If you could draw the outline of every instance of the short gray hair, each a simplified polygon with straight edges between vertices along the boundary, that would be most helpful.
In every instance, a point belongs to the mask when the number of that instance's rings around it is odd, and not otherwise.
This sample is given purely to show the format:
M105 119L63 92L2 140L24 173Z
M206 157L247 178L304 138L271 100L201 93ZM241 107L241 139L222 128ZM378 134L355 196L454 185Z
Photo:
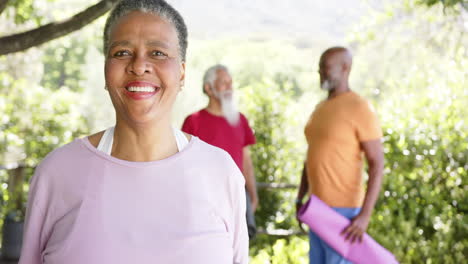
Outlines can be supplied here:
M217 65L212 66L206 70L206 71L203 78L203 92L206 93L204 88L205 84L209 84L212 87L214 87L214 82L216 81L217 77L217 71L219 70L223 70L229 73L229 71L227 67L223 65L219 64L215 64Z
M108 55L109 47L110 31L118 19L133 11L138 11L153 14L159 16L172 24L175 28L177 33L179 45L179 51L182 61L186 61L186 52L188 43L187 39L188 35L187 28L183 19L177 10L176 10L164 0L122 0L114 7L107 19L104 30L104 44L103 42L104 54Z

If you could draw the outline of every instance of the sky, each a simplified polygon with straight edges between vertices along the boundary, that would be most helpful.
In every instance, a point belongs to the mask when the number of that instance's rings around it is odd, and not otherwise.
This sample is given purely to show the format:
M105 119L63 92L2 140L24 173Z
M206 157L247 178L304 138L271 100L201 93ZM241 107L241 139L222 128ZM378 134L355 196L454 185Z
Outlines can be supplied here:
M288 0L257 0L253 1L247 0L196 0L168 0L182 14L188 26L190 35L195 38L215 38L227 35L240 35L252 37L258 36L267 37L290 37L304 39L320 38L335 41L342 41L351 24L357 22L368 10L369 1L361 0Z

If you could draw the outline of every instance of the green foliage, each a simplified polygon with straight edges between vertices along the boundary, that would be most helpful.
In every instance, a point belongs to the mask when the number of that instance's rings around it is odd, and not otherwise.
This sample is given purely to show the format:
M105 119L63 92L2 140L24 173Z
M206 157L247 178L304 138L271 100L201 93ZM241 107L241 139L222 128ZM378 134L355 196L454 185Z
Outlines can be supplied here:
M379 13L375 13L358 26L351 39L356 54L353 75L353 87L357 87L358 92L371 99L377 108L382 121L386 162L384 183L368 232L380 243L394 253L401 263L463 263L468 253L467 185L468 177L468 111L466 107L468 100L468 58L468 39L463 18L457 15L449 17L444 15L442 8L425 9L419 8L407 8L403 2ZM243 91L248 117L253 120L258 142L252 151L258 182L297 182L304 153L299 145L305 142L299 138L290 137L292 130L302 131L305 123L298 124L293 114L308 116L318 100L302 100L307 94L296 100L291 91L284 93L278 84L266 84L258 81L258 85L252 84ZM280 239L260 235L252 244L253 263L276 263L279 259L285 263L306 263L307 237L291 237ZM259 225L268 229L295 229L293 202L295 191L283 191L261 190L260 195L260 209L257 214ZM290 258L290 253L298 251L303 255L295 259ZM290 170L281 171L288 163L293 164ZM291 242L293 238L305 240Z
M249 117L250 125L254 128L257 142L251 149L253 162L255 166L255 173L257 181L265 183L294 183L298 182L303 163L304 144L298 140L296 128L300 126L297 113L299 109L292 107L291 103L295 95L292 85L281 86L282 82L278 83L267 81L263 81L241 88L244 113ZM256 213L257 228L267 231L297 229L296 222L293 216L295 211L294 202L296 190L292 189L281 190L259 189L260 205ZM303 246L292 250L298 242L304 242L302 238L296 237L289 239L276 240L276 238L259 235L252 243L251 251L252 255L257 256L258 263L264 263L262 259L270 255L272 263L291 263L297 257L304 258L303 253L307 251Z
M308 245L308 241L306 237L292 237L288 239L277 239L271 247L266 247L261 249L257 252L251 254L255 256L251 260L250 264L263 264L267 263L276 264L282 264L286 263L291 264L304 264L309 263L308 254L309 247Z
M459 5L468 10L468 2L465 0L418 0L419 4L430 6L433 6L439 4L444 6L444 8L453 8Z
M390 8L366 17L351 35L350 42L355 52L352 87L367 98L371 98L381 117L385 138L386 173L381 195L369 227L369 233L379 242L393 252L402 263L462 263L468 254L467 194L468 148L467 92L468 42L464 17L457 13L452 16L444 15L442 6L434 3L439 2L458 8L454 1L424 1L428 5L435 5L431 9L418 7L423 1L406 0L393 4ZM237 86L242 95L242 107L256 133L257 143L251 150L258 182L275 183L298 183L306 148L303 132L305 121L318 101L317 74L313 72L318 56L312 50L304 51L281 41L263 41L244 44L237 40L228 40L223 42L192 42L189 64L192 72L188 77L201 76L204 69L213 63L222 62L231 68ZM0 164L19 162L33 167L51 150L89 131L82 107L83 81L89 74L82 71L90 42L80 37L69 36L46 46L40 64L45 68L40 84L0 71ZM306 236L292 236L279 238L260 234L251 244L252 263L308 263L308 242ZM294 208L295 189L280 190L259 189L260 204L256 217L259 228L266 230L297 230ZM17 199L7 192L7 173L0 170L0 203L3 212L15 210L9 202ZM20 14L17 23L33 18L34 3L28 0L15 1ZM201 77L191 82L199 84ZM32 168L27 171L28 178L32 173ZM3 65L6 58L0 58Z
M16 24L23 24L29 21L34 21L37 25L41 25L43 18L44 17L36 12L35 1L31 0L15 0L13 1L9 1L8 6L9 8L13 8L14 12L12 14L13 19ZM52 0L47 0L47 2L50 2L54 0ZM37 5L37 0L36 3Z
M468 138L468 126L461 117L466 116L466 112L461 106L461 101L444 102L440 99L430 100L426 98L412 105L413 115L408 118L405 111L391 113L393 120L387 120L385 137L386 175L382 190L383 194L376 207L369 230L371 235L389 249L404 263L462 263L468 251L468 228L466 214L468 208L467 204ZM437 111L433 112L434 104L438 104ZM450 252L450 254L441 254L441 252Z
M12 3L12 7L14 7L15 11L14 20L16 24L21 24L27 21L32 18L40 19L39 17L35 17L34 14L33 0L22 0L18 1L11 1ZM40 21L35 20L38 22L40 23Z
M44 67L46 70L43 75L41 85L52 90L60 89L66 87L74 91L81 91L83 87L79 83L84 80L85 74L81 68L85 63L86 56L89 45L89 41L87 41L81 37L74 35L73 36L55 41L50 43L45 50L43 58Z
M82 113L86 113L82 86L85 79L85 74L82 68L91 43L95 44L94 32L88 30L83 33L76 33L44 45L41 49L32 50L0 58L0 62L4 71L0 71L0 165L9 168L13 168L18 165L26 165L24 182L20 183L17 190L10 190L8 178L12 171L0 170L0 223L6 214L17 220L24 217L24 205L28 188L28 181L34 171L34 167L52 150L68 142L89 132L89 118ZM55 0L45 0L37 1L22 0L18 1L10 1L5 14L14 16L15 24L24 24L29 27L34 20L37 25L41 24L42 16L44 9ZM49 13L47 18L51 19L54 15Z
M0 205L2 209L0 212L0 227L3 222L3 220L7 218L11 220L19 222L24 220L26 207L25 209L26 201L27 185L20 183L13 187L4 182L0 187ZM4 170L0 170L0 178L3 182L3 180L9 178L9 174L16 174L13 170L8 171ZM32 175L34 168L23 168L24 173L28 175Z
M0 171L1 195L6 206L2 208L2 214L15 212L16 218L24 218L24 207L25 197L18 197L18 195L26 194L28 187L27 182L33 172L33 168L52 150L66 143L88 131L86 120L82 116L78 105L79 95L66 89L55 91L29 83L24 80L13 80L5 73L0 75L0 90L2 94L0 98L0 112L3 116L0 120L0 164L8 166L14 166L20 163L29 167L26 171L26 182L19 184L20 188L24 188L24 192L18 191L10 193L6 191L8 184L6 171Z
M292 129L298 125L298 121L294 114L294 108L288 106L294 93L290 90L284 91L279 88L278 84L265 82L260 84L260 82L246 87L241 88L243 94L244 110L249 117L249 121L254 129L257 140L257 144L252 147L252 158L255 165L255 174L258 181L266 183L287 183L296 182L302 168L302 149L294 136L296 133ZM287 216L293 209L290 202L283 199L293 200L293 196L291 192L275 193L269 190L261 189L259 194L263 199L258 212L256 213L259 226L263 228L288 228L291 224L291 220ZM269 206L262 206L263 203Z
M81 115L78 102L79 95L66 89L55 91L19 80L9 83L8 88L9 92L0 98L0 112L5 113L4 117L0 125L0 147L4 156L2 160L3 162L11 152L15 151L19 152L20 162L28 166L34 166L49 152L53 149L71 140L87 131L86 121ZM0 91L6 89L6 87L0 87Z
M464 107L467 101L467 93L453 91L449 97L438 94L440 90L428 88L427 95L413 98L414 102L402 101L398 98L388 99L381 107L385 143L386 173L381 195L373 215L368 232L380 243L394 253L402 263L462 263L468 253L467 188L468 175L468 123L466 119L468 112ZM302 158L293 140L289 141L287 131L292 127L300 128L289 119L285 113L286 106L291 106L292 100L274 89L260 86L245 88L245 95L252 105L248 112L256 132L258 144L252 149L258 180L264 182L297 182ZM306 263L307 243L293 239L307 239L295 237L279 240L261 235L252 243L251 252L254 257L252 263ZM260 190L261 207L257 213L257 220L260 226L267 229L289 229L296 228L294 221L293 198L296 192ZM463 81L459 87L444 87L448 89L463 89ZM407 88L417 90L418 86Z

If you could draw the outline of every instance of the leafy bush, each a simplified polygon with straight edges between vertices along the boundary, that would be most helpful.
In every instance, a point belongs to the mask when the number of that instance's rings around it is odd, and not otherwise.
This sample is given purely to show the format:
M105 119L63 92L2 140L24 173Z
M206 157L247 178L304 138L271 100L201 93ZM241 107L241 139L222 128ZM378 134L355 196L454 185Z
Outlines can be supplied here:
M295 236L287 239L281 239L275 240L272 246L263 248L258 250L255 255L251 260L250 264L263 264L267 263L276 264L288 264L303 263L301 264L309 263L308 256L308 252L309 248L308 243L308 239L304 237L299 237Z
M394 253L402 263L463 263L468 255L468 220L466 214L468 207L468 118L468 80L466 72L468 65L467 35L463 33L463 20L459 17L445 17L441 9L421 10L413 5L395 5L369 18L365 24L358 27L351 39L356 52L356 62L353 74L353 87L358 87L357 91L371 100L378 110L384 132L386 165L383 186L368 231L377 241ZM319 100L303 100L307 94L296 100L292 94L281 90L278 84L252 84L244 90L244 99L248 115L256 132L258 141L252 152L258 181L265 182L298 183L304 152L304 140L300 137L305 124L305 116L309 115ZM273 263L280 259L285 263L307 263L307 238L302 236L282 238L260 235L252 244L253 263ZM268 229L297 229L293 208L296 190L284 191L261 190L260 195L260 209L257 214L259 225ZM297 258L291 258L290 252L300 252Z
M296 183L299 179L303 164L303 154L306 146L303 141L302 131L295 129L300 126L300 120L297 114L297 108L290 104L295 96L294 86L287 86L266 80L241 88L243 109L249 119L250 125L254 128L257 141L251 150L257 181L264 183ZM298 228L294 217L295 209L294 202L296 195L296 189L274 189L258 188L260 203L256 215L257 226L260 230L270 232L277 230L290 231ZM305 261L308 249L308 244L304 237L288 237L280 239L263 234L259 234L251 243L252 263L298 263L294 261Z
M15 191L8 192L8 174L6 170L0 170L0 192L2 209L0 213L0 220L4 214L14 214L15 220L21 220L24 216L26 197L29 179L33 173L35 166L52 150L87 132L87 122L81 114L79 102L79 95L66 89L55 91L29 83L25 80L13 80L8 75L4 74L0 76L0 91L9 91L0 97L0 111L3 115L0 121L0 165L13 168L19 165L26 165L24 182L19 185Z
M393 120L385 124L385 155L387 162L385 179L380 197L369 228L369 233L397 256L402 263L462 263L468 252L468 223L466 213L468 209L467 200L468 142L467 125L463 119L467 112L461 107L462 101L439 102L438 112L431 111L431 105L435 103L433 99L430 104L422 98L414 107L413 116L409 117L404 113L392 113Z
M431 91L428 87L427 96L419 96L410 104L397 98L390 99L381 105L386 164L384 181L381 194L375 209L368 232L380 243L395 254L402 263L462 263L468 252L468 224L467 213L468 129L466 120L467 110L463 107L467 97L462 93L452 93L452 100L447 100L442 96L436 96L438 89ZM244 88L244 96L249 99L246 105L247 113L255 130L258 142L252 149L252 153L258 182L297 183L302 165L303 149L299 145L302 141L292 137L291 129L299 129L302 133L302 128L291 115L292 99L272 86L261 84ZM308 247L306 237L290 237L279 239L270 236L260 235L252 243L251 251L254 263L306 263ZM260 207L256 215L259 227L269 230L276 229L297 229L293 207L296 190L284 190L278 191L261 189L259 193L260 199Z

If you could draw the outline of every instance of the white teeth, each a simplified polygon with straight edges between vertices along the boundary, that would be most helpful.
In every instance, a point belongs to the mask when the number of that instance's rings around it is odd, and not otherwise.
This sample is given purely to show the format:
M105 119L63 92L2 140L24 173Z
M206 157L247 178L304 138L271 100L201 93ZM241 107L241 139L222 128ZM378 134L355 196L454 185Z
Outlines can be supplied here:
M127 90L131 92L153 92L157 89L154 87L139 87L129 86L131 87L127 87Z

